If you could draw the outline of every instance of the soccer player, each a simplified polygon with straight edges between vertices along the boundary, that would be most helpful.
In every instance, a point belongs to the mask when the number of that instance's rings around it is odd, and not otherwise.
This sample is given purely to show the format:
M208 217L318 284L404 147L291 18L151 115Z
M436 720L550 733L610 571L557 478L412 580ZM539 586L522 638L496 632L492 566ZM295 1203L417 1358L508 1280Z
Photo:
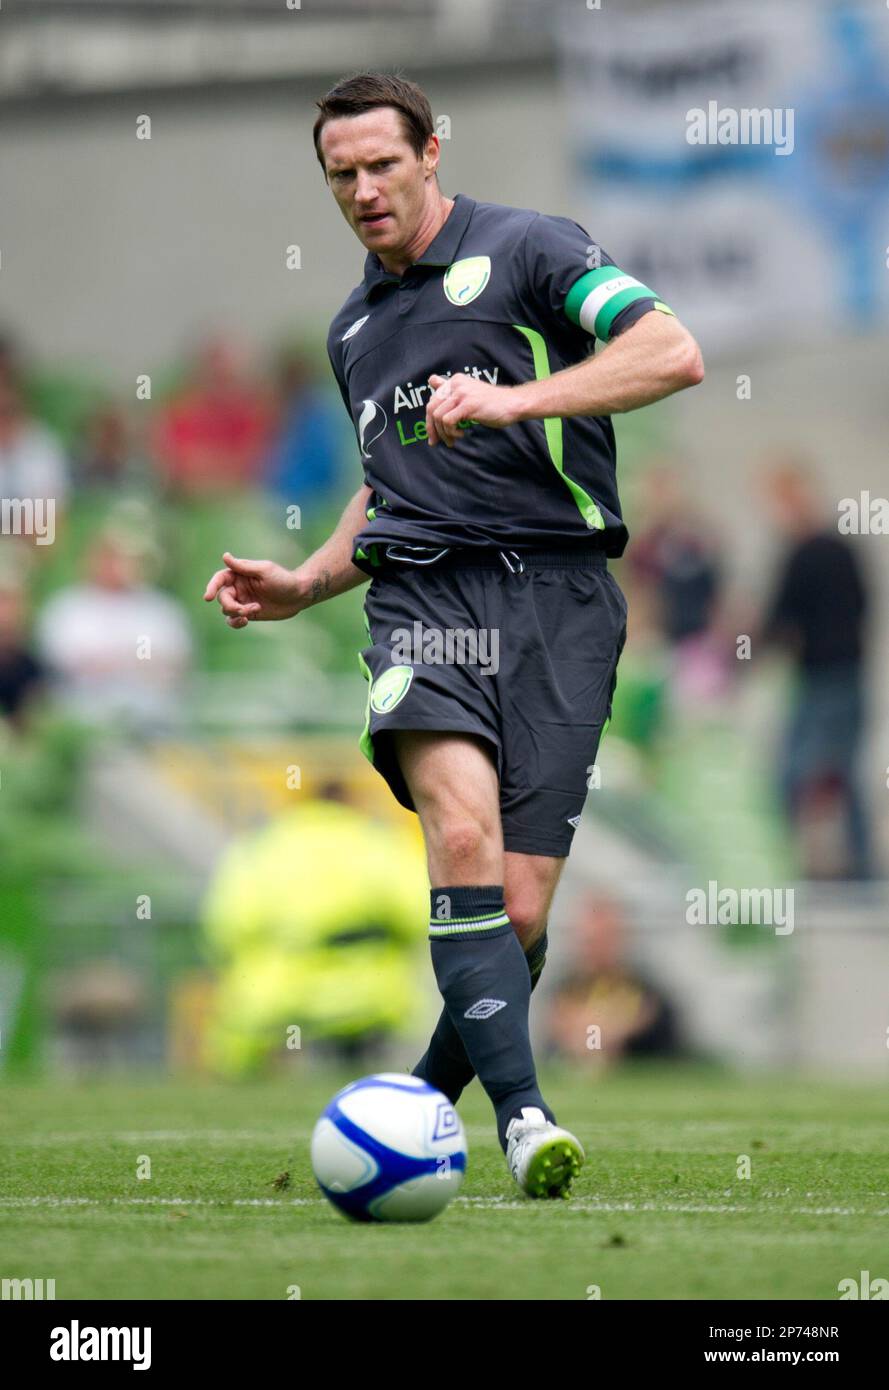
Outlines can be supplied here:
M296 570L226 554L204 597L218 600L230 627L288 617L371 579L364 606L368 643L359 660L368 684L367 721L360 745L401 803L419 815L426 847L431 893L431 958L445 1006L416 1074L455 1100L477 1074L496 1111L498 1136L514 1180L531 1196L564 1196L585 1155L579 1140L558 1125L539 1088L529 1039L528 1002L546 959L548 911L582 810L601 733L610 713L617 661L625 639L626 603L606 564L628 541L617 492L612 414L644 406L703 379L698 345L653 291L619 269L581 226L570 219L441 193L437 178L440 150L427 97L416 85L398 77L368 72L340 82L320 102L314 133L316 153L338 207L366 250L364 276L333 320L327 344L331 364L356 433L365 478L328 541Z

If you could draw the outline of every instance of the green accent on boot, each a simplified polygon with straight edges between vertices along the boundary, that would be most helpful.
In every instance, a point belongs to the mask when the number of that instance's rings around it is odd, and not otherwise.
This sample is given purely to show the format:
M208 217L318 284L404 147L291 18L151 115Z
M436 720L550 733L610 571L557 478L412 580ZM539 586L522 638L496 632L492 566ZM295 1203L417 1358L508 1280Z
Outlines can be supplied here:
M542 1145L530 1160L526 1182L526 1191L532 1198L569 1198L572 1181L579 1171L584 1161L583 1152L578 1142L559 1136Z

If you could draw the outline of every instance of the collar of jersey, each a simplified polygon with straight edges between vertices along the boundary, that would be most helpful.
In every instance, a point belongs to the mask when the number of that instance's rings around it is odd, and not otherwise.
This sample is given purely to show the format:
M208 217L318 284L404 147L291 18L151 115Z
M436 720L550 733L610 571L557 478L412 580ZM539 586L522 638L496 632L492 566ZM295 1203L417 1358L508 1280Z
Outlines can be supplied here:
M454 206L438 233L422 255L413 265L418 266L448 266L453 262L475 206L475 199L459 193L454 195ZM377 288L386 284L401 282L402 276L386 271L375 253L369 252L365 261L364 298L369 299Z

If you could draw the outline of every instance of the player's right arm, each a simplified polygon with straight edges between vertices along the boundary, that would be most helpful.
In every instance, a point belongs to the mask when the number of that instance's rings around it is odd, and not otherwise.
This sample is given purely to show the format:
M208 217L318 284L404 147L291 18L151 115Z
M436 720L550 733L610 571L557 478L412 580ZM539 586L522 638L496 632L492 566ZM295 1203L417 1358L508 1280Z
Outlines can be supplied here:
M355 537L366 523L366 512L373 489L363 483L345 509L335 529L327 541L294 571L272 561L239 559L227 552L222 556L226 567L216 572L209 581L204 596L205 601L218 600L229 627L240 628L251 622L289 619L307 608L368 581L369 576L350 562Z

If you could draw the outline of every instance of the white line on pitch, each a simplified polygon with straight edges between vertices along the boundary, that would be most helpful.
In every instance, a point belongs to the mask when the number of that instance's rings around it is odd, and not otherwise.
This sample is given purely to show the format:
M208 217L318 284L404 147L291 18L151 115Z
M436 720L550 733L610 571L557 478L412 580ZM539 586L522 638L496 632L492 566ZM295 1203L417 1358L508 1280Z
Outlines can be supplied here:
M754 1216L787 1215L814 1216L889 1216L889 1208L870 1210L847 1207L792 1207L731 1204L634 1202L599 1202L574 1199L552 1203L492 1197L457 1196L454 1203L489 1210L559 1210L569 1214L573 1212L612 1214L626 1213L683 1214L745 1214ZM0 1207L13 1208L35 1207L96 1206L247 1207L278 1208L290 1206L326 1206L325 1198L281 1198L219 1199L172 1197L116 1197L106 1198L33 1196L27 1197L0 1198Z

